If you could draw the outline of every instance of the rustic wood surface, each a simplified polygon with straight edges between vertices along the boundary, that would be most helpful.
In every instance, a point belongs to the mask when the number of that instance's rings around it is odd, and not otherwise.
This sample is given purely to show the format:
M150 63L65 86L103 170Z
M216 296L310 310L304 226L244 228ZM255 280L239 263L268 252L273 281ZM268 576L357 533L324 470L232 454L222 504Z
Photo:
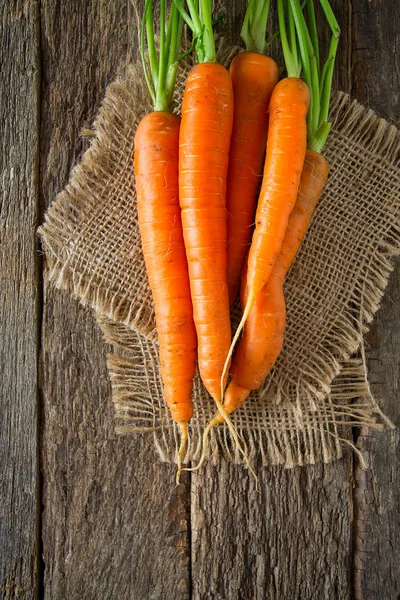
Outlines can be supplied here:
M0 431L0 595L5 598L35 598L38 588L40 499L39 494L38 443L38 367L41 287L39 283L38 245L35 231L38 225L38 210L40 73L38 5L33 2L16 4L0 0L1 23L0 28L0 136L2 149L0 159L1 194L0 213L0 310L2 326L0 348L0 411L2 423Z
M2 429L0 435L0 594L2 598L185 600L189 598L218 600L267 599L397 599L400 593L399 478L400 450L398 429L380 434L354 431L354 438L370 465L362 472L348 450L337 463L285 471L280 468L260 469L260 495L246 469L222 462L218 467L209 465L200 474L185 474L181 486L174 487L174 467L159 463L147 439L115 437L105 358L107 350L91 313L66 294L49 288L42 280L42 266L35 230L49 204L68 181L68 173L85 147L79 131L91 123L108 84L130 56L137 56L137 24L134 7L141 9L142 2L124 0L80 2L76 0L0 0L1 19L0 30L0 113L2 193L0 220L0 306L3 330L0 347ZM399 47L400 13L396 0L335 0L334 6L343 30L335 84L376 110L382 116L400 125ZM396 268L366 343L371 388L385 413L399 426L400 268ZM223 34L236 42L246 2L234 0L223 24Z

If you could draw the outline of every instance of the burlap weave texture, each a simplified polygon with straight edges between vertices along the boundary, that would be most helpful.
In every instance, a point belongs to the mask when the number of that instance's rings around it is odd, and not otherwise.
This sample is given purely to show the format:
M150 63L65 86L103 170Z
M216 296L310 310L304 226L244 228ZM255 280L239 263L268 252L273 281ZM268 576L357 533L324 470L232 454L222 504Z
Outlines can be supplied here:
M366 425L379 428L386 421L370 394L362 355L358 353L363 336L378 307L392 267L392 257L399 251L400 233L400 132L342 93L334 93L331 107L332 131L324 152L330 166L329 179L305 239L286 280L287 328L283 351L267 381L232 418L251 455L260 454L264 463L292 465L331 460L341 455L345 427ZM144 266L137 223L133 169L133 142L136 127L141 117L150 109L149 99L137 70L132 69L127 76L109 86L94 128L96 134L89 149L72 173L70 183L50 207L40 231L47 259L49 278L93 308L106 339L115 345L115 351L108 359L118 432L150 431L162 458L174 460L179 435L164 404L158 366L156 337L152 302ZM195 414L190 427L191 439L187 459L199 457L202 428L216 409L197 376L194 391ZM240 460L226 427L222 426L212 431L210 452L215 458L221 454L232 460ZM179 95L182 91L185 73L183 69L179 81ZM233 312L233 326L237 323L237 307Z

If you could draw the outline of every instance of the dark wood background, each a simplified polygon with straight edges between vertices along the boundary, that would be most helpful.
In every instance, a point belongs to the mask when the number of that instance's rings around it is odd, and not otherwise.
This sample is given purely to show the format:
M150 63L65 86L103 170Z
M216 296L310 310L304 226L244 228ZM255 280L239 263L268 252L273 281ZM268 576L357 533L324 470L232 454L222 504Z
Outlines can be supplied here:
M137 27L134 5L129 0L0 0L0 81L1 197L0 218L0 308L2 331L0 346L1 397L0 468L0 593L2 598L71 600L224 599L400 599L399 504L399 430L381 433L354 431L354 439L370 465L364 473L348 451L334 464L291 469L267 468L260 470L261 495L256 493L247 469L230 464L208 465L199 474L186 475L180 487L174 485L175 466L160 464L146 438L116 438L105 359L107 350L91 313L63 292L49 288L43 280L44 266L36 231L47 207L67 182L69 173L85 146L79 130L91 123L107 86L128 56L137 56ZM335 85L399 125L400 11L397 0L335 0L333 4L343 30ZM395 270L367 341L371 388L385 413L399 425L400 268ZM237 0L228 2L222 33L237 43L246 2Z

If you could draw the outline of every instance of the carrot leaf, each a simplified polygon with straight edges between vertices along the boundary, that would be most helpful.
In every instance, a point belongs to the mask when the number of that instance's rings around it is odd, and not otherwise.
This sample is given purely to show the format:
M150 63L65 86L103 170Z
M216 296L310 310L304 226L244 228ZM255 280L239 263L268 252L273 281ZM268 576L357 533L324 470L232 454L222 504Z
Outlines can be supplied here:
M309 33L313 47L313 50L316 58L317 66L317 70L319 74L320 72L319 42L318 36L314 4L313 0L306 0L307 18L309 25Z

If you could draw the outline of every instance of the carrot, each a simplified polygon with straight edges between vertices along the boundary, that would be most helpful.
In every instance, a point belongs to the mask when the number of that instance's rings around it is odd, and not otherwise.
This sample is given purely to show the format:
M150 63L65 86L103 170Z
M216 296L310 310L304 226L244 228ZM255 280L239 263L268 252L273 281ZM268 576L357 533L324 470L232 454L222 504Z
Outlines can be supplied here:
M227 423L238 449L251 469L248 459L242 447L237 433L222 405L221 378L225 383L227 376L223 371L231 341L230 309L226 274L227 264L227 231L226 186L230 142L233 122L233 92L230 74L223 66L217 63L212 25L211 0L187 0L188 14L184 9L182 3L176 0L176 6L193 32L194 46L199 63L193 67L187 78L182 105L182 119L179 142L179 191L184 239L188 263L193 312L198 341L198 360L200 375L205 386Z
M232 136L230 145L227 184L228 240L228 255L227 278L230 302L232 304L236 297L239 288L241 273L250 242L256 207L256 203L262 171L262 164L265 151L268 127L268 107L272 91L278 80L278 68L275 61L264 54L266 47L265 36L270 0L249 0L241 35L246 45L246 51L236 56L232 62L230 72L232 79L234 98L234 112Z
M296 76L290 76L280 81L275 87L272 93L269 108L269 125L266 158L260 195L256 215L256 225L252 240L247 263L248 270L246 284L248 288L247 302L242 317L228 353L221 380L221 396L225 387L225 379L236 342L237 342L256 298L268 280L281 247L290 214L295 203L306 150L306 119L309 103L309 91L307 85Z
M188 422L193 414L192 389L195 370L197 341L194 323L187 262L184 244L178 193L178 163L180 118L171 112L172 98L182 26L182 22L176 7L171 6L166 37L164 32L166 12L165 2L160 2L160 42L159 59L156 58L153 30L152 1L146 0L142 28L142 55L146 78L156 111L145 116L138 126L135 137L134 164L136 182L138 218L145 263L154 302L164 396L172 417L181 427L181 446L178 452L178 480L188 436ZM145 31L148 39L151 74L148 72L144 54L144 43Z
M226 177L233 110L233 96L229 73L218 63L197 64L189 73L183 99L179 159L179 194L186 251L188 261L194 320L198 337L198 358L200 374L207 390L214 399L220 400L220 379L231 339L231 332L228 293L226 279L227 250L226 215L225 197L226 193Z
M216 59L211 17L211 4L209 0L202 0L200 13L193 2L187 2L191 17L181 8L182 13L194 31L195 47L199 63L193 67L188 76L183 97L179 149L179 196L182 213L183 231L188 262L193 311L198 338L198 358L200 374L207 390L215 400L220 400L220 379L231 340L231 333L228 292L226 280L227 246L226 180L233 115L233 97L231 77L226 69L215 61Z

